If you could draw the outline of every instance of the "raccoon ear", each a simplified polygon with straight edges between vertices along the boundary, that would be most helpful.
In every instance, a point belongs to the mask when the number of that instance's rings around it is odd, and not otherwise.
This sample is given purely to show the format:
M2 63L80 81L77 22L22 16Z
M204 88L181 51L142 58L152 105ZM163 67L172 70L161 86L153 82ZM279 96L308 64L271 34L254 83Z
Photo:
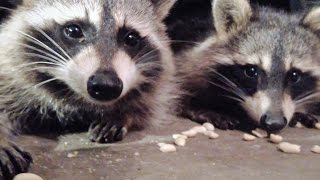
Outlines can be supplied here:
M320 36L320 7L316 7L318 8L315 8L308 12L306 16L304 18L302 24L303 22L303 26L304 26L311 29L313 31L318 35Z
M212 10L214 20L214 24L218 34L218 36L225 36L231 33L231 34L238 31L247 25L252 15L252 10L250 4L247 0L214 0L213 2L213 6Z
M151 1L155 8L156 12L158 16L161 20L165 19L169 14L170 11L176 2L178 0L151 0Z

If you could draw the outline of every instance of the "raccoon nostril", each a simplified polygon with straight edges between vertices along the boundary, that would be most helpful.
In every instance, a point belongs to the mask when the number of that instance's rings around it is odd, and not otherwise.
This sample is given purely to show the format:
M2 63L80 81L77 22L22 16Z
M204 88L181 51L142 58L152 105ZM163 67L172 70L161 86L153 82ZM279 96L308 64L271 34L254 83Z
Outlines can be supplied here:
M90 77L87 83L87 90L90 96L95 99L101 101L108 101L113 100L117 98L121 95L123 87L123 86L122 82L114 72L105 72L101 73L98 73Z
M277 132L283 129L287 124L287 119L283 117L279 117L270 115L265 115L261 117L260 122L261 125L263 129L265 129L268 133Z

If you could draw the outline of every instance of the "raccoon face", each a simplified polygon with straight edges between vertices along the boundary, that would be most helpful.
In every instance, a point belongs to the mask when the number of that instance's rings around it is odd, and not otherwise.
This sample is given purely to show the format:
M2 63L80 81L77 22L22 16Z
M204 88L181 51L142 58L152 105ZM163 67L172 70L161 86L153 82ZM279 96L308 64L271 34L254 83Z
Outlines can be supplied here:
M222 46L218 45L216 52L217 62L221 62L215 68L215 83L221 86L227 95L238 102L240 106L244 109L254 122L269 132L277 132L284 128L292 118L294 113L299 111L303 107L311 101L315 102L319 101L319 90L320 77L317 69L320 64L320 54L319 49L320 45L320 41L318 33L320 28L319 21L309 17L312 15L315 19L314 11L310 12L302 22L299 18L286 15L268 10L261 10L261 14L249 15L254 13L250 11L246 13L235 13L240 6L236 6L226 9L224 16L230 15L228 19L233 21L224 22L219 21L220 25L224 27L218 35L226 42ZM226 1L218 0L215 6L221 8ZM310 26L309 22L318 23ZM319 7L316 11L320 15ZM310 18L307 23L305 19ZM228 55L223 55L226 51ZM245 1L241 3L249 3ZM219 20L219 13L217 17Z
M138 0L128 1L122 0L100 1L65 1L56 0L52 1L40 1L24 9L20 9L21 12L13 17L18 21L7 25L6 29L12 34L7 36L18 36L19 47L14 49L19 57L13 64L19 64L19 72L29 86L40 94L56 98L72 104L85 102L90 104L109 105L124 97L130 98L139 96L143 93L150 93L163 74L173 70L164 27L162 21L168 13L174 1L164 1Z

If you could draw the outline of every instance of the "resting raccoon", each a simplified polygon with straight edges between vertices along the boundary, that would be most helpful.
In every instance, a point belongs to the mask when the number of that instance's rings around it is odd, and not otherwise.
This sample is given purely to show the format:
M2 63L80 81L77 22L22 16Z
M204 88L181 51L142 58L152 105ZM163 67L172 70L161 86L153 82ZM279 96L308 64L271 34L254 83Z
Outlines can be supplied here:
M106 143L122 140L129 130L135 128L143 128L168 118L172 92L175 88L171 81L175 71L165 27L162 22L168 13L175 1L171 0L154 1L150 0L92 0L38 0L18 8L0 30L0 95L1 123L4 128L20 133L38 133L52 131L68 131L89 129L90 139L95 142ZM15 146L10 146L5 133L1 136L0 151L1 174L10 177L15 174L26 170L30 161L30 157Z
M320 60L320 8L315 8L305 15L289 15L283 12L279 12L266 8L258 8L253 10L247 0L216 0L213 5L214 21L217 33L210 39L194 49L177 58L183 88L190 92L185 98L180 113L184 116L198 122L210 121L220 129L232 129L237 128L245 130L249 130L259 126L269 132L277 132L284 128L290 120L292 126L297 120L309 127L314 127L320 111L320 76L319 72Z

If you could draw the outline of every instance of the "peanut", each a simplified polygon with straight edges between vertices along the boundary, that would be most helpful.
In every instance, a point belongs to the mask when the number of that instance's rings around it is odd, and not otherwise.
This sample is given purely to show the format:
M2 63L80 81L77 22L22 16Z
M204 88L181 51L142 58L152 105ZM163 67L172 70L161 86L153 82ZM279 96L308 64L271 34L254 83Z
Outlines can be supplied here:
M266 134L262 134L256 130L252 130L252 134L259 138L264 138L268 136Z
M311 151L314 153L320 154L320 146L318 145L316 145L312 147Z
M191 137L195 137L197 135L197 131L196 131L192 129L187 131L182 132L182 135L184 135L190 138Z
M197 132L198 133L204 133L208 130L203 126L197 126L195 127L194 127L190 130L193 130Z
M279 135L271 134L270 137L270 141L273 143L278 144L282 142L283 141L283 137Z
M172 135L173 139L184 138L182 139L187 139L188 137L184 135L178 134L174 134Z
M182 147L186 145L186 139L181 137L180 137L176 139L175 140L175 144L178 146L182 146Z
M255 136L245 133L243 136L243 140L248 141L253 141L257 138Z
M211 139L217 139L219 136L220 135L212 131L206 131L204 134L204 135L209 137Z
M296 154L301 152L301 146L293 144L287 142L283 142L278 145L278 150L279 148L282 152L289 153L294 153Z
M210 123L204 123L202 126L206 128L207 131L214 131L215 129L214 125Z

